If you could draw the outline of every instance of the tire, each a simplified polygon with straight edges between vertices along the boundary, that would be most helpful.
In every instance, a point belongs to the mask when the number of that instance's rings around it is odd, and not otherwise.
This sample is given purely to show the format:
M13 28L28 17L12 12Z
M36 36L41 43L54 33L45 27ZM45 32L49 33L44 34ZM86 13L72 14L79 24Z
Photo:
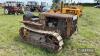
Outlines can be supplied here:
M8 14L10 12L6 9L4 9L4 14Z
M34 14L29 13L24 15L23 16L23 20L28 20L35 21L40 20L38 18L40 17L36 16L32 15Z
M21 12L21 14L25 14L25 10L24 7L22 7Z
M31 20L32 16L34 16L31 12L27 12L27 14L23 15L23 20Z

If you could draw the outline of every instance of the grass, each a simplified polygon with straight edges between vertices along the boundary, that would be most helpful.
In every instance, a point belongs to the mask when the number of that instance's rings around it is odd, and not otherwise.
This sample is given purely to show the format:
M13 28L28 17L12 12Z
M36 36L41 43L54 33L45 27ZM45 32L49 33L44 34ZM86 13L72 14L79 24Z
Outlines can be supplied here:
M22 15L3 15L3 9L0 9L0 56L100 56L100 17L99 19L100 15L100 9L95 8L91 7L84 7L83 14L83 16L79 18L78 23L78 27L79 31L77 33L73 34L72 39L69 40L65 39L64 42L64 44L65 42L64 47L60 52L56 53L52 53L48 52L45 50L41 48L35 47L37 46L32 46L32 45L21 42L19 38L19 29L21 25L21 24L22 23L18 22L22 20ZM91 53L78 53L77 50L78 49L80 48L94 48L95 50L95 52Z

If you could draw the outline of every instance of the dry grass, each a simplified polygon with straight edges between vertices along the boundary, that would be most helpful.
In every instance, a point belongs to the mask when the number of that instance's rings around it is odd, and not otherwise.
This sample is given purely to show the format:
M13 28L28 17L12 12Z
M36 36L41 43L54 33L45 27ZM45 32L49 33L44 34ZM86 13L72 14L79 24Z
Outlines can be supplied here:
M65 42L64 47L60 52L56 53L52 53L48 52L45 50L41 48L36 47L22 42L20 41L18 32L21 25L19 21L22 20L22 15L3 15L3 11L4 10L0 9L0 56L100 56L100 9L95 8L91 7L84 7L84 9L83 16L79 18L78 25L79 30L77 34L73 34L72 39L69 40L65 39L64 42L64 44ZM78 53L77 50L78 49L80 48L94 48L95 50L95 52L91 53Z

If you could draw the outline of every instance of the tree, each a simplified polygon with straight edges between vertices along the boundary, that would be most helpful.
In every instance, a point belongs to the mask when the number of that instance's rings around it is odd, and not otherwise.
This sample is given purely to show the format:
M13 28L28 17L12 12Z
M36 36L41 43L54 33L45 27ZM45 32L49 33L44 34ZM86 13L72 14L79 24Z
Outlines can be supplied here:
M94 0L98 3L96 4L99 5L100 4L100 0Z
M95 0L95 1L100 3L100 0Z
M58 3L62 0L55 0L51 1L54 3Z
M52 3L53 1L52 8L53 9L57 9L58 7L58 3L62 2L60 1L62 0L53 0Z
M94 1L99 1L100 3L100 0L96 0Z

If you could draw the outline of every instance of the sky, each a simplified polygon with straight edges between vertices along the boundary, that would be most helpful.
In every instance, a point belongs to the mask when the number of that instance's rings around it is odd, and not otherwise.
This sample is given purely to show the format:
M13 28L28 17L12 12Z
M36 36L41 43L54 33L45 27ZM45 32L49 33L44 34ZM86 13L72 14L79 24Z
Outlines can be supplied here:
M77 4L78 2L85 3L94 3L96 1L92 0L71 0L74 2L75 1ZM66 2L69 2L69 0L66 0Z
M41 1L45 1L50 4L52 3L52 0L0 0L0 3L7 1L22 1L26 3L28 1L36 1L40 3ZM77 4L77 2L86 3L93 3L94 1L94 0L73 0L73 3L75 1ZM65 1L68 2L68 0Z
M25 3L27 3L27 1L35 1L39 3L40 5L41 1L44 2L46 2L51 5L52 4L52 0L4 0L0 0L0 3L2 3L6 1L21 1Z

